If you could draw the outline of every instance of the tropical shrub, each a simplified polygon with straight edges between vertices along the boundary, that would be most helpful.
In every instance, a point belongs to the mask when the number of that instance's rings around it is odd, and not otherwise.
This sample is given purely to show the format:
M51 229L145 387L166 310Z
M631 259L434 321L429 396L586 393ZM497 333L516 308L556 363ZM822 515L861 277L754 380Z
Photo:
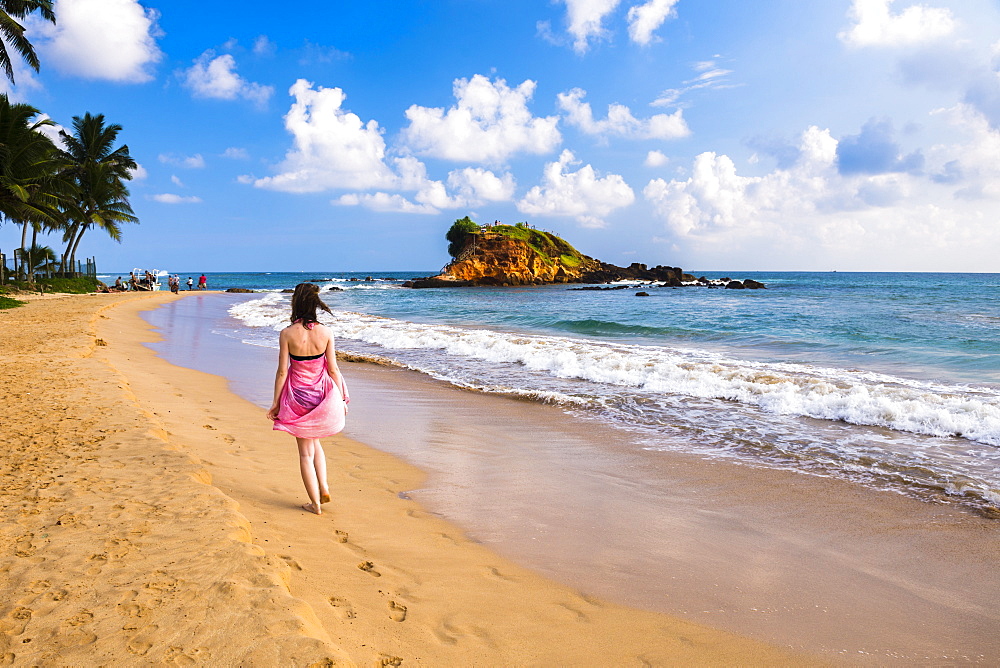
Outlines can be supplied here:
M456 258L464 246L469 235L479 231L480 227L467 216L463 218L456 220L446 234L446 238L449 242L448 251L451 257Z

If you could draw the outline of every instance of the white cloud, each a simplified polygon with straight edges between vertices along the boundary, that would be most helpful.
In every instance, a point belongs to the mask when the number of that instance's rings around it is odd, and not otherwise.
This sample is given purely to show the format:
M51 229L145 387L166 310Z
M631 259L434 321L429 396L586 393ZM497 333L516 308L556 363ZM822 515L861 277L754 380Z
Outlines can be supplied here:
M567 121L587 134L596 135L614 135L637 139L674 139L688 136L691 132L682 116L682 110L678 109L672 114L657 114L645 120L636 119L628 107L618 104L609 105L607 119L595 120L590 104L581 100L587 93L578 87L566 93L557 94L560 108L567 113Z
M557 127L558 117L533 117L527 107L536 87L535 81L527 80L512 90L502 78L494 83L482 75L474 75L471 80L459 79L454 82L454 95L458 103L447 110L413 105L405 112L410 124L402 133L404 143L416 153L449 160L482 163L500 163L519 152L542 154L553 151L562 139Z
M274 42L270 41L266 35L260 35L254 40L253 50L254 54L261 56L266 56L273 55L276 50L276 46Z
M647 154L644 164L647 167L659 167L668 163L669 159L664 153L658 150L650 150Z
M567 6L567 30L574 38L574 50L582 54L588 50L590 38L601 38L605 36L605 31L602 26L603 19L616 9L621 0L562 0Z
M153 79L151 68L164 57L156 43L160 33L156 23L159 16L157 11L143 7L138 0L56 0L54 7L57 20L55 25L34 17L28 23L28 37L36 42L45 62L50 63L61 72L92 79L103 79L121 82L144 82Z
M0 93L5 93L11 103L27 103L28 99L25 93L32 90L39 90L43 87L38 80L34 71L23 60L12 53L10 63L14 72L14 84L5 76L0 76Z
M767 223L767 213L778 211L789 214L809 215L815 212L818 201L827 196L827 181L836 175L836 142L827 131L812 127L802 135L799 160L791 170L778 169L764 177L738 176L734 162L727 156L706 152L696 156L689 179L667 181L661 178L651 180L643 190L644 197L653 204L655 210L675 232L682 236L707 231L739 227L746 229Z
M339 88L314 87L311 82L300 78L288 91L295 99L285 118L285 126L293 138L293 147L288 151L275 176L258 179L253 183L257 187L290 192L318 192L334 188L365 189L393 186L396 178L385 162L385 145L381 129L375 120L364 122L355 114L342 108L347 95Z
M131 170L132 174L131 180L145 180L148 176L148 171L140 164L136 162L136 167Z
M399 194L389 194L382 192L371 194L361 194L353 193L343 195L339 198L332 201L333 204L345 206L363 206L371 210L381 212L423 214L427 215L439 213L438 209L432 206L421 204L415 204Z
M273 93L273 87L247 81L236 72L236 63L234 57L228 53L216 57L214 50L207 50L195 60L193 65L184 72L184 83L196 97L232 100L243 98L260 105L264 105Z
M36 129L39 133L49 138L58 148L65 149L66 147L60 132L69 132L65 127L53 121L52 124L42 125ZM31 122L52 121L50 116L45 113L40 113Z
M449 173L447 182L449 187L455 191L457 197L463 200L465 206L475 206L484 202L510 201L513 197L516 184L513 175L507 173L499 177L492 172L481 168L468 168L456 170Z
M238 147L229 147L221 154L224 158L240 160L246 160L250 157L248 152L246 149Z
M170 164L181 167L193 169L200 169L206 166L205 160L201 154L196 154L192 156L179 156L172 154L159 154L158 159L161 163Z
M425 214L438 213L443 209L450 209L477 206L486 202L508 201L513 198L515 183L513 176L508 173L498 176L492 172L481 168L466 168L450 172L447 179L447 188L444 182L428 179L425 164L412 157L402 157L394 161L399 176L396 185L397 189L416 192L412 202L402 195L378 192L372 194L360 193L350 193L332 201L333 204L347 206L362 206L376 211Z
M737 85L730 83L727 77L733 71L718 66L715 60L695 62L692 67L697 74L694 78L684 81L680 88L664 90L651 105L655 107L669 106L675 106L680 98L691 91L703 89L712 90L731 88Z
M151 196L151 199L157 202L167 204L175 204L198 203L202 201L199 197L193 196L182 196L170 193L164 193L162 194L155 194Z
M898 14L891 13L891 6L894 0L854 0L848 15L855 23L849 30L837 34L839 38L848 45L856 47L873 46L901 46L933 41L949 35L955 30L956 22L949 9L915 5L908 7Z
M753 261L760 267L795 269L824 266L848 269L971 271L996 270L994 247L1000 242L1000 229L993 223L1000 215L1000 166L994 157L1000 152L1000 134L970 105L941 111L966 138L962 143L935 146L927 150L926 168L920 172L844 173L838 169L838 142L829 132L812 126L801 135L797 159L760 176L742 176L729 156L706 152L696 157L688 179L652 179L642 192L672 234L670 241L684 243L686 255L700 262L720 263Z
M615 210L632 204L635 199L634 192L620 175L612 174L600 177L589 163L575 172L566 171L567 166L579 163L571 151L564 150L557 161L545 165L542 185L533 187L516 205L520 212L532 215L573 217L585 227L601 227L605 224L603 218Z
M667 18L676 14L673 8L679 0L650 0L644 4L631 7L628 12L629 34L632 41L642 45L649 44L654 38L653 34L664 22Z
M171 182L175 185L179 187L185 187L183 183L180 178L175 175L171 175Z

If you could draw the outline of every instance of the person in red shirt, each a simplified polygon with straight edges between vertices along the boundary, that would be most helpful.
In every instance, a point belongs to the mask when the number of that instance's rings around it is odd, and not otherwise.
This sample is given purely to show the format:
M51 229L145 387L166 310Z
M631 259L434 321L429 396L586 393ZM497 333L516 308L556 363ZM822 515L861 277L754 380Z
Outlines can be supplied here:
M198 284L198 289L207 289L207 277L203 274L199 277Z

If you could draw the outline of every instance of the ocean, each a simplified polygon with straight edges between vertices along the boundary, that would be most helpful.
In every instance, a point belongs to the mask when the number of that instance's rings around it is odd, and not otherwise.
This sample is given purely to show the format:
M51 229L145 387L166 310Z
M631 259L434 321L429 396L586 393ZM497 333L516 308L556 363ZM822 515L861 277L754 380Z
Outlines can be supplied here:
M250 346L277 348L277 333L287 322L290 295L280 292L306 279L318 283L334 315L320 318L333 329L340 351L381 359L469 390L555 404L580 421L599 421L629 433L637 446L649 451L683 451L753 466L788 469L811 475L834 477L935 502L961 504L993 516L1000 510L1000 274L731 272L733 278L750 278L766 283L768 290L745 291L699 287L665 288L628 282L632 289L581 292L564 285L518 288L407 289L400 280L436 272L411 272L208 273L210 289L251 288L256 293L234 297L226 319L214 322L212 331ZM690 272L716 279L728 274Z

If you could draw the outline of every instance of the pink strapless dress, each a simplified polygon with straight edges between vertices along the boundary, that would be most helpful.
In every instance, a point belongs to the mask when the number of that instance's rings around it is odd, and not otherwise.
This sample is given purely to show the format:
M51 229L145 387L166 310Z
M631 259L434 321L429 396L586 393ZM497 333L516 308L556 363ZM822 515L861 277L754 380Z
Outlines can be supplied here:
M345 397L341 396L339 389L327 370L325 356L314 359L291 360L287 377L279 398L279 412L272 429L285 431L299 438L324 438L338 433L344 429L346 421L346 405L350 400L345 383Z

